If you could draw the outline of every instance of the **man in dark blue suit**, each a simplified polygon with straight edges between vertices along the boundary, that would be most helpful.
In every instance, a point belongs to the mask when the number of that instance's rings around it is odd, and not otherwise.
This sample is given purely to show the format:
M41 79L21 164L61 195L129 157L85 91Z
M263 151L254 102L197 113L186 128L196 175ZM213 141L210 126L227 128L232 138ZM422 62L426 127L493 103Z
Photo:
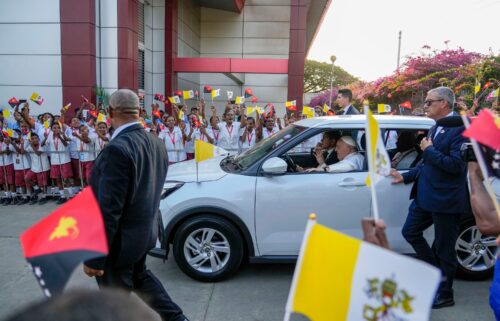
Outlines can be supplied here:
M410 206L408 216L401 233L412 246L419 258L440 268L443 278L433 304L433 309L454 305L453 290L452 285L458 263L454 249L455 243L458 237L460 216L468 209L468 194L466 186L466 164L461 158L460 149L465 140L462 135L464 127L445 128L435 125L430 130L427 138L423 139L420 146L423 152L422 156L423 162L414 169L402 174L393 169L391 174L394 178L393 183L409 183L414 182L410 197L413 201ZM428 91L424 106L424 110L427 116L437 121L445 117L452 116L455 99L453 91L445 86ZM432 249L423 236L423 232L434 224L435 238Z
M110 142L102 151L94 162L90 184L98 202L101 210L108 240L109 253L107 257L85 262L84 271L88 276L96 277L99 286L119 287L129 291L137 291L139 295L145 295L149 304L165 321L187 321L181 309L172 301L160 281L146 267L145 262L148 251L154 247L160 230L159 209L160 198L167 173L168 157L165 145L157 138L147 133L139 122L139 98L132 90L121 89L111 95L108 110L111 123L115 130Z
M351 103L353 95L351 90L349 89L340 89L338 92L337 101L341 109L338 113L338 115L353 115L360 114L360 113Z

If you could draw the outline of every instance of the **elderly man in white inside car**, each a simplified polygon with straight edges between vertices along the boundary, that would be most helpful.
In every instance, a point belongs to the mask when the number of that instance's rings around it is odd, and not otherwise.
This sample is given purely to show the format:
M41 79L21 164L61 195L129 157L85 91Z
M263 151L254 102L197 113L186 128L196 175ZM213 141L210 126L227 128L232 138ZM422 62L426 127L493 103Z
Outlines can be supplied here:
M322 171L334 173L338 173L354 171L358 171L363 170L364 156L360 154L357 150L356 143L352 137L348 136L343 136L336 142L336 149L337 155L339 162L329 165L323 164L315 168L309 169L305 171L309 172L313 172Z

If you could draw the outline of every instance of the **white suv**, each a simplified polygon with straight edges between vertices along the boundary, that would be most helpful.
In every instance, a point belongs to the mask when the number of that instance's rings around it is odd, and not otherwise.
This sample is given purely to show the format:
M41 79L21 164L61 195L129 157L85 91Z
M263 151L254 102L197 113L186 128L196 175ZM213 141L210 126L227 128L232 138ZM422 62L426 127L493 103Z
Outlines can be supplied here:
M217 281L228 277L238 269L243 259L249 258L250 262L293 262L298 254L308 215L315 212L320 223L358 238L362 237L361 218L371 215L371 196L365 181L367 176L366 163L362 171L339 173L316 172L308 173L294 171L297 164L304 168L318 166L310 150L326 131L336 131L341 135L350 135L357 141L359 151L364 155L364 129L366 118L362 115L351 115L314 118L299 121L262 141L249 150L237 156L219 157L199 163L198 171L194 160L170 166L160 207L165 231L163 239L150 254L166 257L171 243L176 262L185 273L195 279L203 281ZM464 216L461 233L456 248L461 273L474 278L483 278L490 275L494 265L496 248L494 238L483 237L475 226L472 215ZM401 253L413 253L412 249L402 236L401 231L408 212L411 185L391 185L391 178L386 178L377 185L380 213L387 226L387 233L392 249ZM394 143L390 138L403 131L412 131L423 136L435 122L431 119L416 117L392 116L376 116L391 157L395 154ZM425 233L428 240L432 242L433 234L431 229ZM477 247L490 251L473 251Z

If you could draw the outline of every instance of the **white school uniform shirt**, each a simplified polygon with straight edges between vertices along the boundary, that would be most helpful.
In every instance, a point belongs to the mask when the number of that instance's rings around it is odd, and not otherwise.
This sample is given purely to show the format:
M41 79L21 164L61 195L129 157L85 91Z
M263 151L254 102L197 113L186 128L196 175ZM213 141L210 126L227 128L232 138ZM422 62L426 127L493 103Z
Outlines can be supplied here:
M39 173L49 171L50 169L50 165L47 153L46 152L46 148L44 147L39 146L38 151L43 153L40 155L35 154L35 150L34 149L30 144L26 149L27 152L30 153L31 161L31 171L35 173Z
M95 153L96 157L98 156L104 147L105 147L108 142L104 140L103 140L98 136L96 136L95 141ZM109 133L104 137L108 138L109 141L110 137Z
M78 149L79 159L81 162L85 162L94 161L96 157L95 150L96 141L96 137L94 136L89 136L90 142L88 143L83 142L82 140L78 139Z
M12 153L10 153L9 155L5 154L0 155L0 166L5 166L13 164ZM0 151L5 152L9 146L9 150L12 152L13 148L10 144L6 144L3 140L1 143L0 141ZM3 175L5 173L0 173L0 175Z
M168 154L169 162L178 162L183 161L187 158L182 135L182 130L178 127L176 125L171 133L168 128L164 131L159 134L159 138L163 140L165 144Z
M194 131L198 130L197 128L193 131L192 138L190 141L186 141L185 144L185 149L186 153L194 153L194 141L193 137L194 135ZM190 127L189 130L187 124L186 127L184 129L184 133L188 136L190 131Z
M253 129L251 133L245 133L245 131L243 131L242 135L239 136L244 136L244 140L245 141L241 142L241 151L245 151L249 149L255 145L257 137L255 128Z
M30 161L29 157L26 153L24 154L17 153L14 148L13 144L10 145L12 145L11 150L13 150L12 157L13 158L14 170L25 170L30 169ZM24 140L23 146L24 144L23 148L26 149L29 142L25 141Z
M279 131L279 128L276 126L274 126L270 132L267 128L264 127L263 130L263 139L264 139Z
M48 136L46 137L50 138L52 136L52 132L50 128L46 128L42 125L38 123L36 123L35 126L35 131L39 137L40 141L44 141L43 140L45 137L46 132Z
M73 159L79 159L79 154L80 140L77 136L73 136L73 132L80 134L80 133L79 129L73 129L69 127L68 128L65 132L66 136L72 140L67 144L69 145L70 157Z
M50 159L51 165L57 165L69 163L70 161L69 144L65 147L63 143L59 138L55 138L54 136L50 136L47 140L45 144L50 155Z
M237 154L239 150L239 139L241 135L240 129L241 129L241 122L233 122L231 126L227 126L227 122L220 122L218 125L219 129L219 133L218 146L226 150L231 154Z
M200 140L205 142L209 142L207 136L211 138L212 139L214 139L212 132L213 134L213 132L211 127L209 127L205 129L206 134L202 133L200 129L198 128L193 132L191 141L194 143L196 140Z

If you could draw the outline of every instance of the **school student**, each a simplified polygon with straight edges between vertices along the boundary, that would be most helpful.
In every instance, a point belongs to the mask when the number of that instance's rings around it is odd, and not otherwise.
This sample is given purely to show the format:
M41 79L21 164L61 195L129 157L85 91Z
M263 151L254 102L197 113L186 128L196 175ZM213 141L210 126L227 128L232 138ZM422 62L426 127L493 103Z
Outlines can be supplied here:
M45 148L41 146L39 136L35 133L31 133L31 138L25 152L30 153L31 163L31 168L27 172L25 178L28 191L32 192L33 194L30 205L37 203L41 205L45 204L47 201L47 189L50 170L50 163ZM38 195L42 195L39 200Z
M61 126L58 122L54 122L51 127L52 131L52 135L42 141L42 146L46 146L50 156L50 178L56 180L56 184L59 189L60 197L57 204L61 204L67 201L65 190L70 196L74 194L72 189L73 183L73 176L71 164L71 160L69 150L69 139L62 130Z

